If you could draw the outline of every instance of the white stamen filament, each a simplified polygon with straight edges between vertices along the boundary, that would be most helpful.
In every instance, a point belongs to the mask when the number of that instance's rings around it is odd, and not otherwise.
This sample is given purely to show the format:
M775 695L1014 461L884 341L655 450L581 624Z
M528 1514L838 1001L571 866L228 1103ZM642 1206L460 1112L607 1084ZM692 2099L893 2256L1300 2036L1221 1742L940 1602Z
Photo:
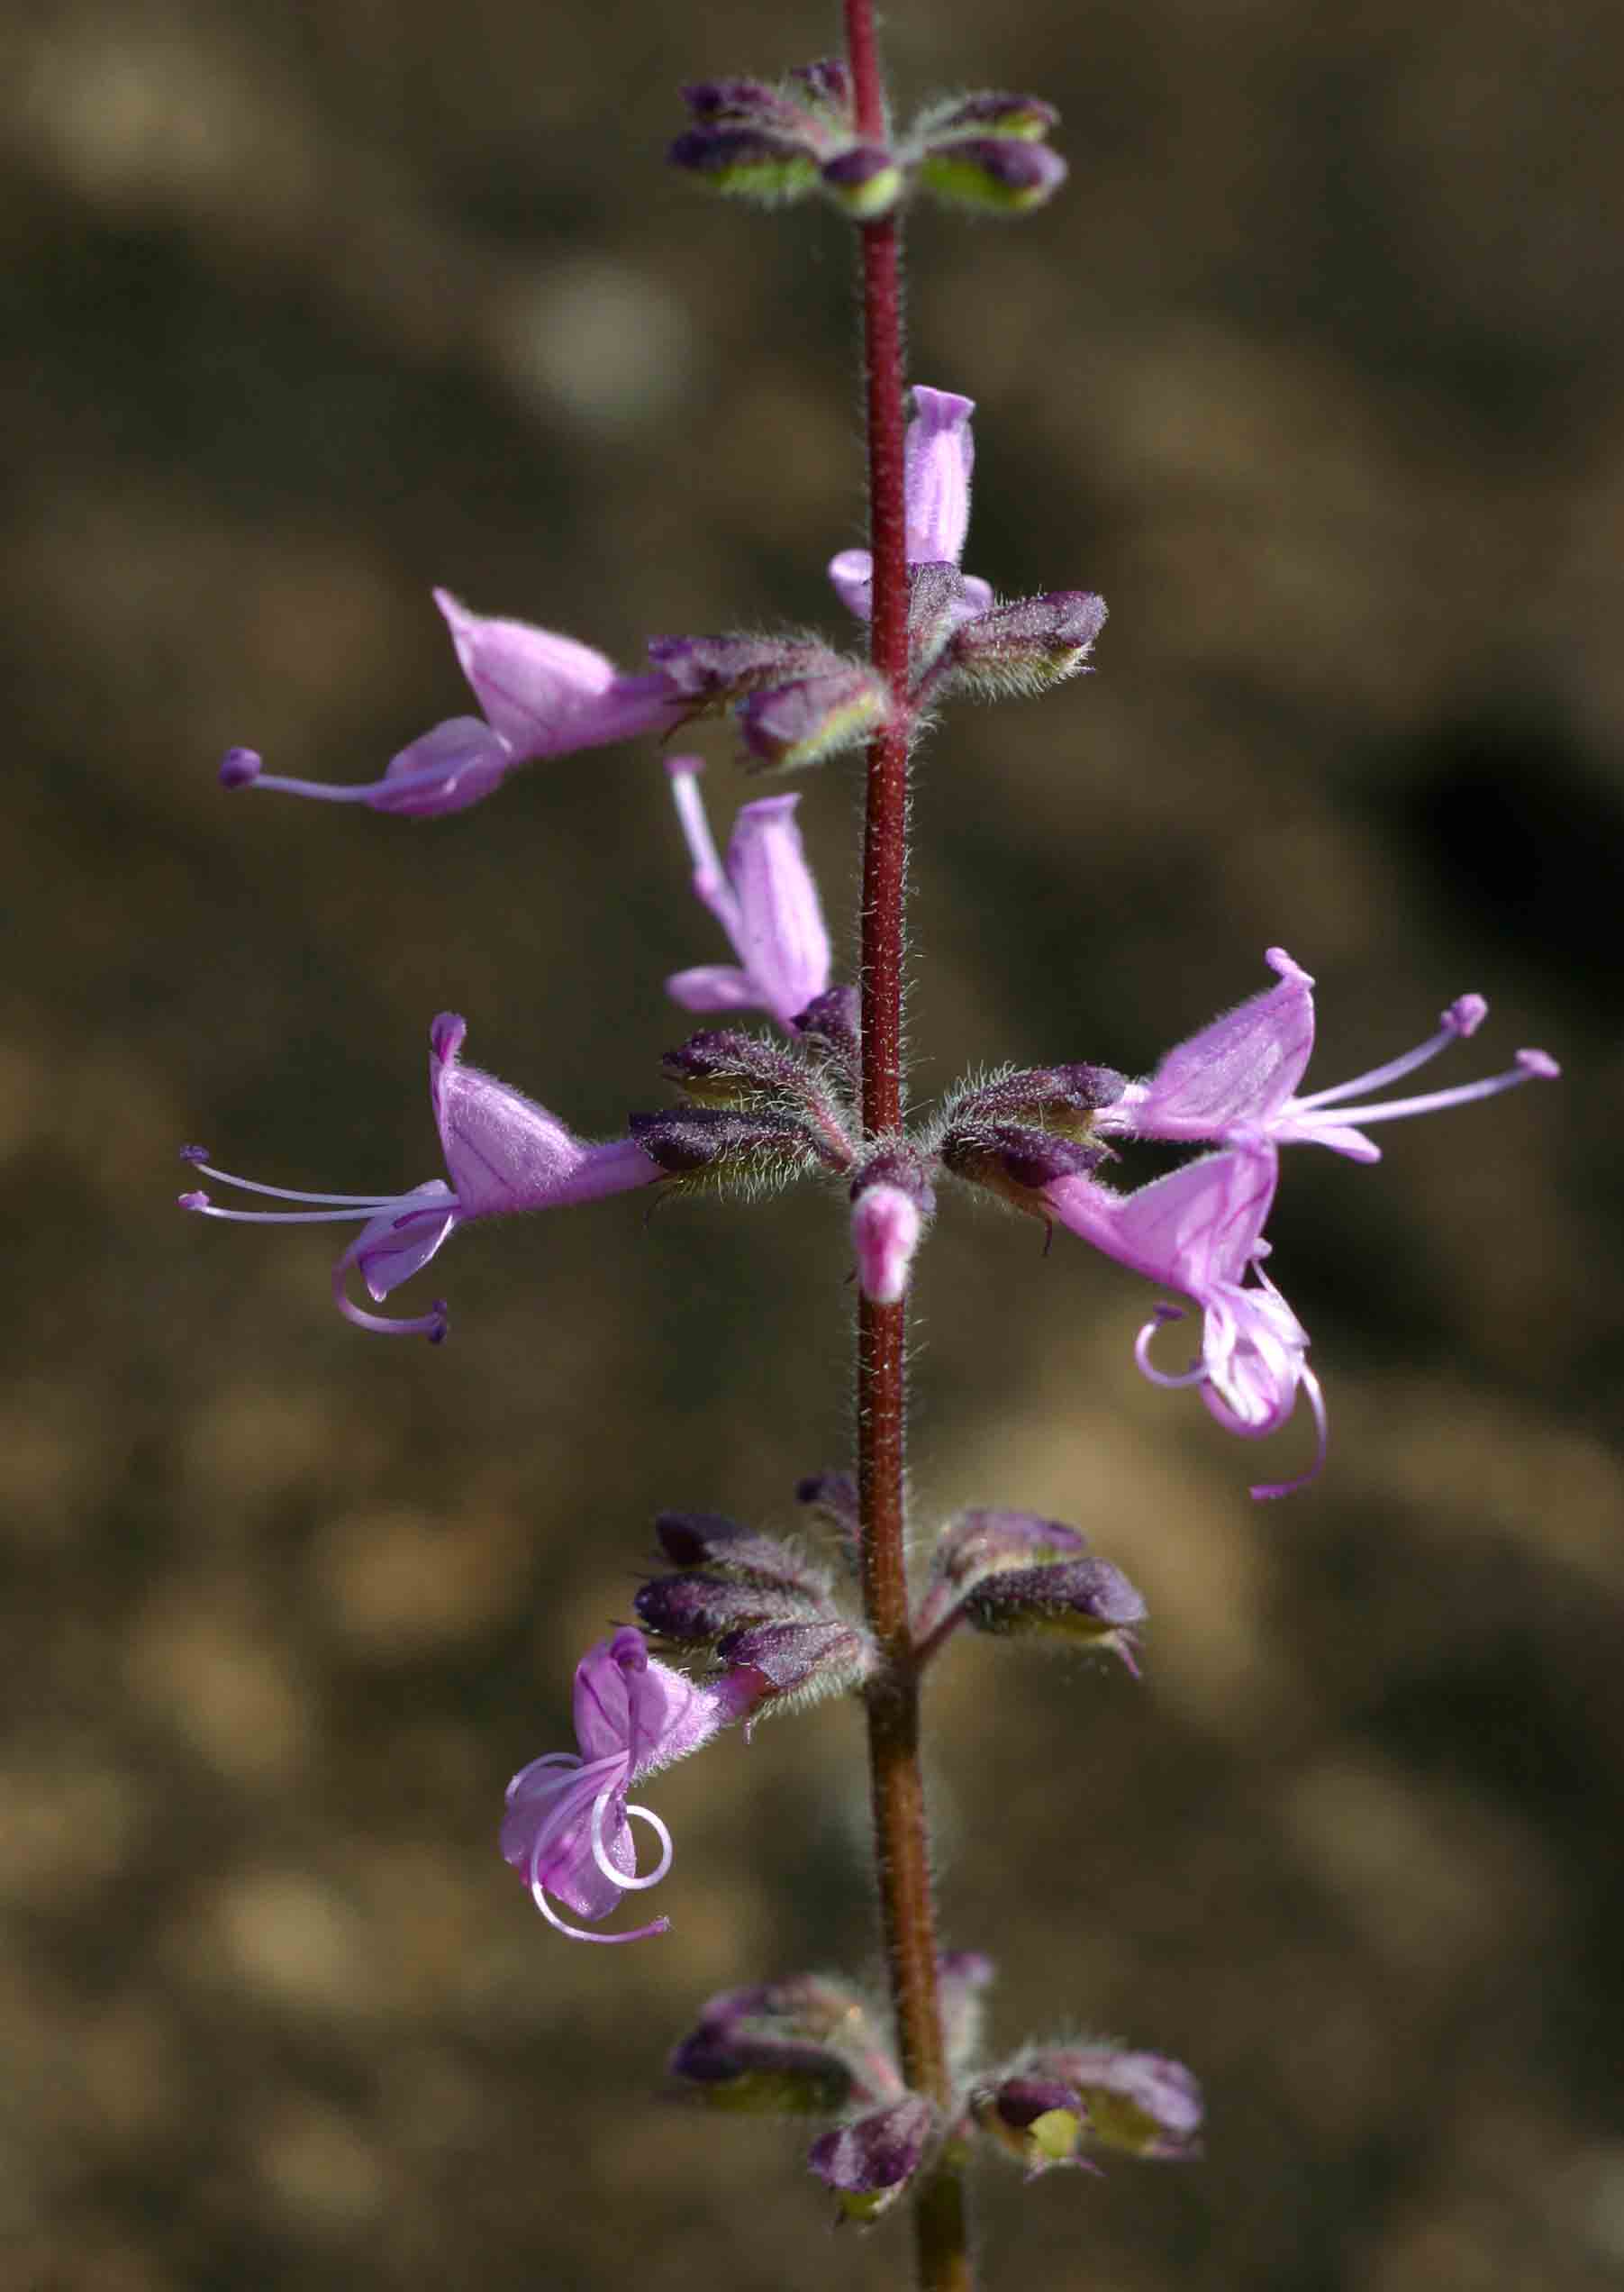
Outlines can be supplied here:
M1500 1075L1447 1090L1422 1094L1408 1098L1377 1103L1365 1106L1337 1105L1327 1111L1335 1125L1367 1124L1431 1112L1486 1098L1544 1076L1541 1068L1520 1065ZM1296 1101L1295 1112L1311 1106L1311 1101Z
M1380 1088L1426 1065L1453 1043L1463 1039L1460 1028L1446 1025L1421 1044L1409 1051L1343 1083L1292 1100L1293 1109L1302 1111L1338 1103L1358 1090Z
M622 1890L642 1890L659 1883L670 1869L674 1855L674 1844L667 1827L650 1808L629 1803L622 1807L625 1819L635 1817L647 1823L660 1841L662 1857L654 1869L647 1874L624 1874L610 1861L603 1845L603 1835L604 1814L614 1796L612 1787L600 1794L594 1803L591 1827L591 1842L594 1861L601 1871Z
M376 1214L403 1197L397 1193L365 1196L333 1193L314 1193L275 1187L227 1173L204 1162L189 1161L189 1166L196 1169L200 1175L246 1192L290 1202L328 1206L335 1214L346 1210L366 1216ZM217 1211L217 1214L245 1216L252 1214Z

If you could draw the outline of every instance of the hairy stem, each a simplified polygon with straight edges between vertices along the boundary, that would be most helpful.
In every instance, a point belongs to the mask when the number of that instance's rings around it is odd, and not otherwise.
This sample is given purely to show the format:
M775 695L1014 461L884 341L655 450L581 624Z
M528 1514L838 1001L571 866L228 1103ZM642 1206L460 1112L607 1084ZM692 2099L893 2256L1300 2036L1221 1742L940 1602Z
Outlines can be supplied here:
M878 1878L892 1997L906 2082L946 2107L950 2096L939 2003L929 1825L919 1751L919 1667L910 1640L905 1551L906 1308L860 1301L856 1366L862 1583L866 1614L885 1660L867 1695L871 1786ZM908 650L900 229L894 215L860 228L872 587L871 659L901 703L907 691ZM895 1130L902 1118L903 941L910 725L903 705L868 749L861 916L862 1100L866 1136ZM961 2174L942 2165L925 2181L914 2208L920 2292L968 2292L970 2278ZM859 134L878 142L885 134L885 107L870 0L843 0Z

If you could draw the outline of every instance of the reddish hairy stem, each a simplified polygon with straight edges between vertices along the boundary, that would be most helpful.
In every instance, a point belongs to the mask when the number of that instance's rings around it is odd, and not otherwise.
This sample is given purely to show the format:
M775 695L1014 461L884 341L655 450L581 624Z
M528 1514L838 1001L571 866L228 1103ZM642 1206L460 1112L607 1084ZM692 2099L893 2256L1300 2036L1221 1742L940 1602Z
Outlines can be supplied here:
M866 1696L876 1863L894 2011L905 2080L945 2107L951 2097L939 2012L928 1822L919 1751L919 1665L911 1642L905 1559L904 1457L906 1390L906 1307L860 1301L856 1368L862 1587L866 1614L885 1661ZM894 215L860 227L872 584L871 659L899 703L895 720L868 748L861 920L862 1100L866 1136L897 1129L902 1117L903 908L906 879L909 723L906 713L908 650L900 232ZM914 2205L920 2292L968 2292L970 2279L961 2173L943 2165L927 2178ZM858 134L876 142L885 136L885 105L869 0L843 0Z

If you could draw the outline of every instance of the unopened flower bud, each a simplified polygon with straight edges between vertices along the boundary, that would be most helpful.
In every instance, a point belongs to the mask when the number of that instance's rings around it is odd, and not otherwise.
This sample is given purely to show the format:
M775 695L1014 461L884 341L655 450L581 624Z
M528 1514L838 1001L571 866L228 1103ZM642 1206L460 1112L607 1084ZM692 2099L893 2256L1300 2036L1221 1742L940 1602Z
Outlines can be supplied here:
M1126 1078L1114 1069L1081 1062L1066 1062L1006 1073L966 1093L954 1103L953 1118L956 1125L974 1121L1031 1123L1075 1136L1090 1135L1092 1115L1119 1103L1127 1089Z
M786 1543L716 1514L667 1511L656 1517L656 1533L663 1550L674 1564L684 1569L702 1567L739 1580L823 1598L829 1587L824 1572Z
M768 1983L739 1987L712 1996L701 2010L701 2026L720 2030L743 2024L769 2026L772 2033L821 2042L838 2034L844 2040L856 2031L865 2045L873 2040L873 2010L867 1998L854 1985L839 1978L820 1973L799 1973Z
M1068 170L1065 159L1045 144L1011 135L953 136L927 147L919 163L919 179L923 188L946 204L984 213L1010 214L1025 213L1047 202L1065 180Z
M821 170L821 181L826 196L845 213L860 222L874 222L889 212L901 197L904 184L903 172L890 151L883 147L857 144L826 160Z
M1118 1654L1130 1670L1138 1674L1134 1649L1137 1629L1148 1614L1142 1596L1116 1567L1101 1560L1084 1558L1050 1565L995 1572L980 1579L962 1600L964 1617L975 1629L993 1634L1039 1634L1100 1647Z
M930 670L941 658L957 630L991 607L991 594L984 580L962 573L955 562L929 560L912 563L909 568L908 629L910 677L916 694L930 691Z
M898 1186L879 1183L867 1187L855 1201L851 1221L852 1242L860 1293L873 1304L889 1306L900 1303L906 1291L911 1266L925 1224L917 1203Z
M851 122L854 95L850 68L844 57L832 56L792 68L787 76L788 83L809 107L839 126L848 127Z
M1181 2161L1199 2155L1203 2105L1200 2084L1185 2065L1166 2057L1102 2045L1043 2048L1030 2056L1027 2065L1033 2077L1057 2078L1075 2088L1087 2112L1089 2137L1102 2144L1144 2159Z
M786 1698L801 1704L855 1689L874 1669L878 1659L867 1634L856 1625L836 1621L755 1624L730 1633L719 1642L716 1653L730 1672L756 1674L756 1699L759 1705Z
M1082 1557L1087 1551L1087 1541L1082 1533L1064 1523L1021 1511L979 1507L960 1513L944 1529L932 1556L931 1573L962 1595L988 1575L1012 1570L1023 1570Z
M855 1065L860 1050L860 995L855 987L836 985L813 999L793 1021L795 1031L803 1038L830 1051L848 1065Z
M663 1639L682 1646L711 1645L748 1624L820 1620L829 1613L824 1601L804 1591L694 1572L645 1582L635 1596L634 1606L640 1623Z
M993 608L961 623L952 638L951 659L957 679L990 696L1025 696L1039 692L1081 671L1108 614L1102 598L1087 592L1057 592L1033 596ZM1012 142L997 148L1023 159L1054 156Z
M936 1203L921 1156L907 1146L887 1144L872 1155L853 1182L851 1233L861 1294L875 1304L895 1305L905 1294L912 1261Z
M704 712L717 711L753 691L779 686L797 677L831 673L847 666L841 656L817 641L742 633L650 638L645 649L650 660L677 692Z
M932 107L916 122L913 133L930 144L957 133L981 136L1010 136L1030 141L1042 140L1059 122L1057 108L1039 96L988 89Z
M782 770L803 769L863 741L886 722L892 708L885 683L871 669L860 664L842 664L838 669L748 694L739 705L738 717L746 750L761 766Z
M808 1169L817 1159L815 1147L801 1124L788 1120L771 1120L713 1106L685 1106L629 1116L629 1132L643 1152L677 1185L760 1186L787 1183Z
M710 1105L763 1107L804 1096L808 1077L794 1055L776 1042L761 1040L733 1029L707 1029L662 1055L661 1070L692 1098Z
M760 2033L738 2025L703 2024L672 2053L667 2068L697 2097L712 2106L745 2113L826 2115L843 2108L853 2096L854 2079L850 2067L834 2051L805 2040Z
M1060 2079L1018 2074L975 2094L971 2111L983 2130L1026 2167L1029 2180L1060 2164L1094 2169L1079 2154L1088 2116L1075 2087Z
M678 91L697 122L735 121L774 125L787 132L800 131L805 123L803 107L767 83L741 76L686 85Z
M695 125L675 139L667 150L669 164L698 177L711 190L770 205L793 201L818 187L818 160L813 148L797 137L755 125L729 123Z
M1039 1196L1040 1188L1061 1178L1089 1172L1111 1157L1109 1148L1045 1130L1018 1124L969 1123L949 1130L939 1151L942 1164L955 1175L997 1193L1025 1213L1047 1218L1052 1214Z
M811 2170L839 2194L844 2217L864 2224L876 2219L902 2196L923 2162L936 2134L937 2116L932 2104L921 2096L910 2094L885 2108L834 2129L814 2143L807 2158Z

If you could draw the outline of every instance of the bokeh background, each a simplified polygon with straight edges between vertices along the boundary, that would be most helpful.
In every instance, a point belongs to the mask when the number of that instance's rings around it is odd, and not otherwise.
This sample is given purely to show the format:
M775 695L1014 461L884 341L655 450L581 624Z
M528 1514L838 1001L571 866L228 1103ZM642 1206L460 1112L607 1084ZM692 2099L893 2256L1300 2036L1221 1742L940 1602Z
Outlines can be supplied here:
M569 1667L628 1602L658 1506L689 1504L785 1527L796 1475L844 1459L848 1300L838 1200L797 1193L748 1213L624 1204L460 1237L442 1267L457 1326L445 1349L367 1340L330 1309L331 1232L212 1229L173 1214L180 1140L290 1186L405 1187L439 1167L422 1077L429 1018L463 1010L475 1058L602 1136L659 1097L667 970L718 956L646 749L535 769L466 817L419 824L216 791L218 752L245 741L281 770L358 779L466 698L428 588L572 631L631 663L648 632L839 620L820 568L861 532L849 249L833 217L731 211L661 172L679 79L822 53L832 10L389 0L46 0L0 29L6 962L0 1095L10 1305L0 1439L5 1563L0 2278L30 2292L447 2287L878 2287L906 2280L903 2232L830 2240L795 2128L686 2115L658 2098L662 2056L710 1990L809 1965L873 1966L858 1728L840 1708L723 1742L658 1788L679 1849L658 1945L572 1951L540 1925L493 1843L507 1774L567 1735ZM1206 2164L979 2189L988 2286L1588 2292L1624 2264L1621 1495L1617 1432L1624 807L1624 31L1607 0L1136 1L898 2L887 31L901 98L991 82L1059 102L1070 189L1018 228L921 214L912 238L913 374L981 402L973 566L1004 590L1097 586L1113 607L1093 678L1041 704L955 714L920 770L912 1016L921 1096L975 1061L1089 1057L1131 1068L1265 980L1263 947L1282 942L1320 980L1320 1084L1406 1047L1466 987L1494 1005L1455 1079L1544 1044L1565 1083L1389 1132L1380 1169L1294 1153L1274 1223L1277 1277L1315 1336L1335 1446L1320 1487L1256 1507L1245 1482L1306 1457L1306 1427L1250 1450L1132 1370L1142 1287L1072 1243L951 1200L921 1272L915 1468L920 1529L966 1502L1021 1504L1081 1523L1150 1599L1146 1675L966 1647L933 1698L946 1933L1001 1958L997 2042L1066 2024L1180 2053L1211 2095ZM802 813L833 912L850 910L856 783L845 766L807 783ZM708 787L721 822L744 788L718 739Z

